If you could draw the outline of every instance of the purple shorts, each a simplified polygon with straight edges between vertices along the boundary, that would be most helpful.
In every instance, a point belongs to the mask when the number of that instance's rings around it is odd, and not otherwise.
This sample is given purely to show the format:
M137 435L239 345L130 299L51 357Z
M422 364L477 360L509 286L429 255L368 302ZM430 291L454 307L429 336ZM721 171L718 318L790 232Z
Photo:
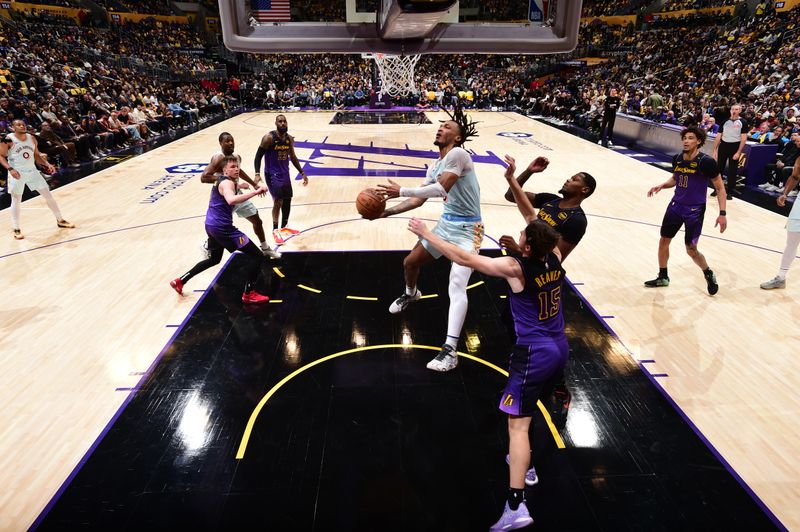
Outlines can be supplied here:
M563 371L569 355L569 349L565 335L557 337L544 337L528 345L515 345L511 352L509 364L509 376L500 401L499 409L507 414L519 416L531 416L537 409L537 403L540 399L549 395L553 387L563 376Z
M683 224L685 227L685 245L696 245L702 232L702 228L706 206L705 204L693 205L685 205L672 201L669 205L664 216L661 227L661 237L673 239Z
M293 190L291 182L288 178L277 178L266 176L265 182L273 199L285 199L293 197Z
M206 226L206 232L209 237L209 251L216 244L232 253L241 248L247 245L250 241L249 237L234 227L221 229L221 228Z

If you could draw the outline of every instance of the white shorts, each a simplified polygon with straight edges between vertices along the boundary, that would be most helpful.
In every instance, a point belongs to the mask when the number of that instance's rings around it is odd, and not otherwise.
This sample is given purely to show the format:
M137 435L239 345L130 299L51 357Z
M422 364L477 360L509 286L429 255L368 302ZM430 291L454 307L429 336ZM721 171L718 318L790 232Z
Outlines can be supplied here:
M35 169L16 169L20 174L20 179L16 179L9 173L7 181L8 189L9 194L22 196L26 184L30 190L38 191L42 189L49 189L47 182L39 171Z
M796 197L792 208L788 217L786 227L787 231L792 232L800 232L800 198Z
M450 217L447 219L443 216L432 230L433 233L439 236L444 240L472 253L478 253L480 249L484 233L484 224L479 219L465 218L462 220L455 217ZM433 257L437 259L441 257L442 253L431 245L426 239L419 239L423 246Z
M257 214L258 210L250 199L246 201L237 205L234 210L237 215L242 218L247 218L256 214Z

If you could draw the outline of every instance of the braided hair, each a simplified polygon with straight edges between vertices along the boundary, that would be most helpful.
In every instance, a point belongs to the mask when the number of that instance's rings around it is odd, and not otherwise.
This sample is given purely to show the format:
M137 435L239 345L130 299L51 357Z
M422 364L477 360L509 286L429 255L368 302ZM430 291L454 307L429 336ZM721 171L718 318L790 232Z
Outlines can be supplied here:
M445 113L449 116L452 121L456 123L459 127L461 135L461 142L456 145L460 147L474 137L480 136L477 133L476 126L478 122L474 121L466 115L460 103L455 103L452 113L446 109L444 109Z

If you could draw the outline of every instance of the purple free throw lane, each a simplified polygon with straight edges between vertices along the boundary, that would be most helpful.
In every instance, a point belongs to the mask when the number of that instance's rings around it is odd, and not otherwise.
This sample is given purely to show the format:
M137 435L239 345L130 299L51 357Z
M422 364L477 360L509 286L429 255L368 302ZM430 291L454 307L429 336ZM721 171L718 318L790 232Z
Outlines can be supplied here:
M748 485L692 421L689 417L658 382L655 376L646 371L642 372L660 392L676 411L714 455L779 529L786 531L788 530L777 517ZM616 333L607 322L602 319L598 313L585 297L567 279L567 282L578 296L603 325L605 329L627 349L627 348Z
M135 395L136 391L141 387L149 375L165 354L208 293L233 258L233 253L215 276L204 293L195 304L147 370L143 374L135 386L131 387L128 395L87 451L33 523L30 530L36 530L41 524L99 445ZM165 289L165 294L169 295L172 293ZM123 387L115 390L124 391Z

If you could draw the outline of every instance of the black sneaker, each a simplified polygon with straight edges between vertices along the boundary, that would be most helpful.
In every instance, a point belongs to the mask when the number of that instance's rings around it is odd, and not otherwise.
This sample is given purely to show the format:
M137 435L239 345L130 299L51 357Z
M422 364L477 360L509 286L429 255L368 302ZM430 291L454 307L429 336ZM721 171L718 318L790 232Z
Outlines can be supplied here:
M712 197L716 197L717 195L717 194L716 190L713 190L710 195Z
M668 277L656 277L658 278L648 281L644 281L644 286L649 287L665 287L669 286L669 282L670 282Z
M707 287L709 295L715 295L718 291L719 287L717 283L716 277L713 271L709 269L708 273L704 273L705 278L707 282Z
M727 193L726 196L726 200L731 200L733 199L733 195L731 193Z

